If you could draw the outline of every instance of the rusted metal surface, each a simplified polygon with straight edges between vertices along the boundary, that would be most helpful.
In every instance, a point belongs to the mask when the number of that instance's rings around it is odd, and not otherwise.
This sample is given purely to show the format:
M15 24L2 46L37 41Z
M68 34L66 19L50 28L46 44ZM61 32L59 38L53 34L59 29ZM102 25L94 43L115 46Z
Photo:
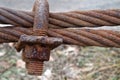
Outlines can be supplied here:
M23 43L31 43L35 44L33 43L39 44L43 44L43 45L47 44L48 45L57 44L57 45L62 43L62 39L60 38L56 38L52 37L54 38L50 37L50 38L46 36L31 36L33 35L29 36L27 35L23 35L20 37L20 41Z
M18 52L22 50L21 49L25 47L24 44L28 43L29 44L37 44L41 45L39 44L43 45L52 46L49 48L54 49L54 47L56 47L61 44L62 44L63 40L60 38L56 38L52 37L48 38L47 36L34 36L22 35L19 40L16 46L14 47L16 48Z
M75 29L50 29L47 31L48 37L55 37L62 38L63 40L63 44L69 44L83 46L94 46L109 47L118 47L119 49L120 45L120 32L118 31L105 30L101 30L85 29L81 29L77 28ZM9 27L5 28L0 28L0 32L1 34L2 32L3 36L0 36L0 43L7 42L17 42L19 40L20 36L25 34L30 35L34 34L33 33L31 27L30 29L26 28L16 27ZM5 30L3 29L7 30L8 28L8 31L13 30L13 32L12 34L7 34L5 33L7 32L1 30ZM12 36L12 37L8 39L6 39L4 39L5 37L4 35L6 35L6 37L7 38L7 35L9 38L9 35ZM19 36L17 37L14 35L17 34L19 34ZM15 37L16 39L11 38L13 37ZM15 30L17 32L15 33L14 32Z
M44 61L48 61L49 59L50 53L50 49L46 47L40 47L40 45L34 45L36 44L32 45L28 44L30 45L25 45L25 49L23 51L24 58L22 59L27 63L25 64L29 66L26 66L28 73L29 74L37 75L41 75L42 74L43 66L39 66L39 65L43 65ZM38 69L36 69L36 66L40 68ZM33 67L28 67L31 66ZM35 64L37 65L34 65Z
M24 45L23 54L24 59L23 59L26 63L26 67L28 71L28 74L36 75L40 75L42 74L43 66L44 61L48 61L50 56L50 48L44 44L43 45L41 44L36 44L36 42L31 42L30 43L31 39L34 39L31 41L35 41L36 40L35 37L31 36L28 35L28 37L27 35L25 39L24 37L25 40L23 40L23 36L22 38L21 36L22 40L21 38L20 43L21 45L18 45L21 47L22 44ZM46 36L46 30L48 29L48 25L49 11L49 6L47 0L36 0L34 4L33 11L35 13L34 20L33 31L33 35L37 36L38 37ZM41 33L35 33L39 31ZM40 69L36 69L36 65L38 68ZM22 41L26 41L26 43L23 43L24 42ZM31 38L29 37L33 37Z
M18 42L15 47L18 50L16 51L21 51L19 50L23 49L23 51L22 55L23 59L26 63L26 67L28 71L29 74L36 75L40 75L42 74L43 66L44 61L48 61L50 56L50 50L59 45L62 43L62 39L58 38L54 38L50 37L47 36L48 24L49 20L48 22L49 16L49 6L47 0L36 0L33 8L33 12L35 13L34 19L34 23L32 31L32 35L21 35L21 36ZM36 67L37 65L37 69ZM38 69L39 68L41 69Z
M48 61L50 56L50 51L49 47L45 45L43 47L42 44L35 44L31 46L29 44L28 49L28 50L26 48L26 51L31 50L29 51L31 52L27 52L25 55L26 58L30 60L28 61L27 61L26 65L28 65L27 70L28 68L28 73L31 74L36 75L40 75L42 74L43 66L44 61ZM49 11L49 7L47 1L48 0L36 0L33 8L33 12L35 13L34 20L33 31L35 32L41 30L39 31L43 33L39 34L36 35L43 36L46 36L46 31L44 30L47 30L48 26L48 22L49 14L48 16ZM40 67L39 68L39 70L36 70L36 66ZM27 48L27 47L28 46L24 47ZM31 67L28 66L33 66ZM37 34L33 34L35 35ZM34 61L36 62L33 62ZM40 62L42 63L39 63ZM30 70L32 71L29 71Z
M103 30L104 31L100 30L101 31L97 30L85 29L68 29L64 30L66 29L62 30L54 29L50 31L48 31L49 35L58 37L62 37L65 42L65 43L69 43L69 44L71 43L76 45L85 46L105 46L114 47L112 46L117 47L119 47L120 45L119 41L120 39L118 36L110 34L109 31L108 33L106 29L106 32ZM111 33L115 33L119 34L119 32L117 32L111 31ZM112 36L113 38L113 36L117 37L113 39ZM118 39L118 42L116 42L116 39ZM100 34L97 34L98 31ZM104 34L103 33L107 33L105 34ZM111 37L112 39L110 39ZM107 35L107 36L105 36L106 35ZM107 37L108 36L110 36L108 37Z
M105 26L109 26L120 25L120 10L101 10L81 11L75 11L60 13L49 13L49 5L47 1L48 0L36 0L32 12L27 12L14 10L6 8L0 8L0 23L5 24L10 24L13 26L4 27L0 27L0 43L17 42L15 46L18 52L19 51L23 50L22 57L23 59L26 63L26 67L28 71L29 74L34 75L41 75L42 73L44 61L48 61L50 56L50 51L63 43L64 44L74 45L85 46L91 46L110 47L115 47L120 48L120 32L118 31L104 30L95 30L91 29L79 28L77 27L90 27Z
M118 9L114 10L99 10L83 11L75 11L60 13L49 13L50 17L49 18L49 26L47 27L52 28L61 28L78 27L90 27L107 26L111 26L120 25L120 10ZM25 27L31 27L33 26L34 18L35 15L34 12L29 12L19 11L7 8L2 8L1 6L0 11L0 23L6 24L10 24L17 25Z
M39 62L39 61L31 61L31 63L28 63L26 64L27 70L28 72L33 72L33 73L29 73L30 75L38 74L41 73L43 71L42 69L43 69L43 62ZM36 72L36 71L38 71ZM36 66L36 67L35 67ZM35 73L34 73L35 72Z
M39 1L39 0L35 2L33 10L35 14L34 19L34 25L33 30L36 30L41 29L39 30L43 29L47 30L48 28L48 24L49 20L48 22L49 16L49 6L47 1L45 0L43 0Z

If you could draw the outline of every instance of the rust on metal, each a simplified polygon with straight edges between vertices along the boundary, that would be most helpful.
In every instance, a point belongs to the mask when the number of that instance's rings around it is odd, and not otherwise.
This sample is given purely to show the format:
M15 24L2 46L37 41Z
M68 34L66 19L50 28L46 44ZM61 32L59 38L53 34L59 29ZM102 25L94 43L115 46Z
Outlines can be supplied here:
M21 35L19 40L15 47L18 50L16 51L21 51L23 48L23 52L22 55L23 59L26 63L26 67L29 74L37 75L41 75L42 74L43 66L44 61L48 61L50 56L50 50L56 47L61 44L62 44L62 40L61 38L49 37L47 36L49 15L49 6L47 0L36 0L33 8L33 12L35 13L34 20L34 24L32 30L31 28L32 32L31 35ZM37 65L37 68L41 68L39 70L37 69L36 68Z
M29 35L25 37L20 37L23 38L19 41L21 41L20 45L21 44L23 43L24 44L23 42L26 41L26 44L23 51L24 60L26 63L26 67L28 71L28 74L39 75L41 75L42 74L43 66L44 61L48 61L50 56L50 51L49 47L44 44L43 45L41 44L35 44L38 43L33 41L36 41L36 38L34 37L36 35L38 37L46 36L46 30L48 29L48 25L49 11L49 6L47 0L36 0L34 4L33 11L35 14L34 18L33 33L34 36L30 36ZM39 70L35 68L37 67L35 66L38 66ZM35 33L39 31L41 33ZM43 37L42 39L44 39ZM33 42L31 42L32 40ZM23 40L24 39L26 40Z
M0 28L0 43L2 43L17 42L15 46L16 50L19 51L23 51L22 55L22 59L24 60L26 64L26 68L29 74L34 75L41 75L43 70L44 62L44 61L48 61L50 57L50 51L58 46L62 44L76 45L83 46L91 46L110 47L115 47L120 48L120 33L119 31L105 30L96 30L92 29L80 28L81 27L90 27L107 26L111 26L120 25L120 11L119 9L113 10L100 10L80 11L63 12L57 13L49 13L49 5L47 1L48 0L36 0L33 7L33 11L31 12L20 11L1 7L0 10L0 23L3 24L10 24L13 26L1 27Z
M21 49L25 46L23 45L27 43L30 44L35 44L44 45L53 46L54 43L54 46L58 46L58 45L62 44L63 40L61 38L57 38L44 36L34 36L30 35L30 36L24 34L23 36L22 34L18 42L17 41L17 45L15 46L18 52L22 50Z
M50 45L54 44L58 45L62 43L62 39L60 38L56 38L52 37L54 38L50 37L50 38L46 36L31 36L33 35L29 36L27 35L23 35L20 37L20 41L23 43L31 43L35 44L33 43L39 44L46 45L44 44Z
M87 26L91 27L106 26L111 26L120 25L120 18L119 13L120 15L119 9L115 9L111 10L98 10L82 11L73 11L69 12L53 13L49 13L49 23L48 27L51 28L61 28L78 27L89 27ZM11 24L24 27L32 27L34 23L34 16L36 16L34 12L28 12L15 10L7 8L5 8L1 7L0 10L0 23L7 24ZM42 16L44 19L45 14L44 16ZM40 22L41 24L44 22ZM41 19L43 18L38 18ZM47 11L46 13L48 13Z
M61 43L61 41L63 38L63 44L69 44L83 46L94 46L109 47L118 47L119 49L120 45L120 33L119 31L105 30L101 30L85 29L81 29L78 28L74 29L50 29L47 31L48 37L51 37L56 39L57 36L58 43ZM31 31L34 31L30 28L13 27L4 27L2 28L1 26L0 31L0 33L2 33L0 37L0 43L7 42L15 42L19 41L21 36L24 35L31 35L32 37L33 32ZM10 32L6 32L12 30L11 34L8 33ZM15 34L19 34L17 38L15 35ZM9 37L10 34L11 37L11 38L7 38ZM48 39L47 37L47 40L52 39L50 38ZM14 36L15 38L14 40L13 38ZM76 37L76 38L73 37L77 36ZM84 41L87 40L87 42ZM6 30L6 31L2 31L5 30ZM15 33L13 32L16 31ZM40 43L42 42L37 42ZM59 39L60 37L61 39ZM54 42L53 40L52 42ZM52 44L51 42L50 44Z
M33 30L35 30L38 29L36 30L41 29L39 30L43 29L47 30L48 28L48 24L49 20L48 22L49 16L49 6L47 1L45 0L37 0L34 5L35 5L33 10L35 14L34 19L34 23L33 27L34 25Z

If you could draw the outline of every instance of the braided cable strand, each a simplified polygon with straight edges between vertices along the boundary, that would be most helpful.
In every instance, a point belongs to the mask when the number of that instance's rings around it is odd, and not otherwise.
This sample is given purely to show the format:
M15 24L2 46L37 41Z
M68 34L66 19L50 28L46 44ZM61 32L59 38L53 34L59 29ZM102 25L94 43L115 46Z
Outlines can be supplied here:
M48 35L51 37L58 37L63 38L64 44L69 44L83 46L94 46L109 47L115 47L120 48L120 32L118 31L105 30L101 30L85 29L52 29L48 30ZM17 27L8 27L6 28L0 28L0 43L7 42L17 42L20 36L24 34L30 35L33 34L32 29Z
M96 30L84 29L75 30L77 29L74 30L53 30L49 33L53 33L53 34L55 37L57 33L57 36L62 37L63 37L63 38L66 44L67 43L71 44L71 43L76 45L85 46L102 46L106 47L104 46L108 47L107 46L111 47L115 46L113 47L119 47L120 45L119 44L119 40L117 43L116 40L110 38L114 36L112 35L111 35L108 33L101 35L103 32L105 32L101 30L100 32L101 34L99 34L95 33L99 31L100 30ZM111 37L106 37L109 36Z
M106 26L111 26L120 25L120 10L118 9L114 10L99 10L83 11L75 11L60 13L49 13L50 17L49 18L49 28L60 28L77 27L89 27ZM8 24L17 25L25 27L31 27L33 26L34 16L34 12L29 12L19 11L7 8L0 8L0 23L4 24Z

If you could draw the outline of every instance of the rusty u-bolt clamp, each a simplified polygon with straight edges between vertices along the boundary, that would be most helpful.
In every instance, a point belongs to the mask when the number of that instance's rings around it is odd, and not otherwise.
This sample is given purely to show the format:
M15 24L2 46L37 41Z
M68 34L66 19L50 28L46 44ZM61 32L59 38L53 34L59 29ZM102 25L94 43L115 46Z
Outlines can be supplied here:
M44 61L48 61L50 56L50 50L53 49L61 44L64 41L60 38L49 37L47 36L48 26L49 10L49 6L47 0L36 0L34 5L33 10L35 14L34 18L33 33L32 35L22 35L19 40L16 47L19 52L22 48L23 50L22 57L23 59L26 63L26 67L28 71L29 74L34 75L40 75L42 74L43 66Z

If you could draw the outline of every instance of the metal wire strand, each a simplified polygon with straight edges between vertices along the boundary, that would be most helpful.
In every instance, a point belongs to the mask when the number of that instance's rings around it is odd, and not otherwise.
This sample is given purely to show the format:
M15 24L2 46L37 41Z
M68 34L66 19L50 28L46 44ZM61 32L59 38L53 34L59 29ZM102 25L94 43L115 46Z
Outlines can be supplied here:
M85 29L49 29L47 33L49 35L47 36L54 37L58 37L63 38L64 43L63 44L77 45L82 46L94 46L109 47L115 47L120 48L120 32L118 31L105 30L101 30ZM16 27L3 27L5 28L0 28L0 43L7 42L17 42L21 35L25 34L30 35L34 34L33 33L32 28L28 28Z
M73 27L71 28L76 27L90 27L107 26L111 26L120 25L120 10L118 9L114 10L99 10L83 11L75 11L60 13L49 13L50 16L49 21L49 28L66 28ZM28 12L15 10L7 8L5 8L1 7L0 10L0 23L5 24L11 24L17 26L15 25L19 26L17 25L24 27L32 27L33 25L34 12Z

